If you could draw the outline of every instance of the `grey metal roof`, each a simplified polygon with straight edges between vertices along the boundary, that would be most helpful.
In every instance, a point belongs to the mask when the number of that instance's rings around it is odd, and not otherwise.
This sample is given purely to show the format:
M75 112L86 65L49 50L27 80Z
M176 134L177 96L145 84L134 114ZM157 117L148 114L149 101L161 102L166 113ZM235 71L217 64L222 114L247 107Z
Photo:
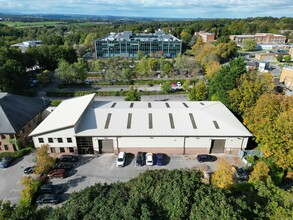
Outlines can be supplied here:
M11 133L15 133L21 129L33 118L40 112L44 110L49 104L49 102L41 99L22 96L5 93L0 93L0 133L8 134Z

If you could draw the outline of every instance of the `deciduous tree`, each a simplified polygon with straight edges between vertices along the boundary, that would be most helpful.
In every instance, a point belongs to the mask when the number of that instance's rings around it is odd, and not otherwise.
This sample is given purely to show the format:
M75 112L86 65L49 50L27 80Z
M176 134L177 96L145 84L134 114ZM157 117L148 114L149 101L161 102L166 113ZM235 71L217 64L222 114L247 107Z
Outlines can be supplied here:
M285 63L286 62L290 62L291 60L291 55L288 55L284 56Z
M135 89L132 85L130 88L130 89L125 98L125 101L140 101L141 99L141 97L139 93L136 88Z
M204 80L199 81L196 85L193 85L193 86L188 95L189 95L189 100L192 101L199 101L206 100L208 96L208 90L206 84Z
M22 177L22 179L20 183L22 185L24 185L24 189L20 192L21 196L21 198L18 205L27 207L31 206L35 198L39 188L41 184L40 184L39 180L34 179L30 176L24 176L26 177Z
M233 173L231 164L227 161L223 159L219 159L218 162L217 167L215 171L212 176L212 184L220 188L226 189L230 188L233 184Z
M253 166L253 171L249 177L249 182L252 183L256 183L260 181L261 181L265 182L270 176L269 177L269 172L270 170L267 164L263 161L258 161L254 167Z
M258 99L262 94L271 92L274 88L273 79L272 75L269 73L265 73L261 74L254 72L249 72L251 73L246 73L241 75L239 79L237 79L237 87L232 90L228 91L229 97L229 107L235 112L236 112L241 115L248 111L249 108L253 107Z
M204 67L205 67L205 72L208 78L212 78L221 68L221 66L219 62L220 61L213 60L208 62L207 62Z
M277 59L278 62L282 62L284 57L282 54L278 54L276 59Z
M49 150L49 145L43 145L37 149L36 154L36 168L35 173L39 174L43 174L48 172L50 169L55 163L55 159L49 156L48 152Z
M250 51L251 51L255 50L256 44L256 43L255 39L245 39L244 41L243 39L242 46L243 50Z
M261 150L265 157L271 157L273 161L277 166L281 168L286 169L292 168L293 164L293 146L292 142L293 134L293 129L292 131L293 123L292 115L293 111L293 96L285 96L273 94L264 94L257 101L255 106L245 113L244 118L244 123L250 130L253 134L257 142L261 144Z
M229 98L228 91L232 90L232 89L236 88L237 84L236 82L240 75L246 72L246 68L245 66L244 59L242 58L234 58L236 59L230 61L228 66L226 65L221 67L221 69L211 78L208 88L209 86L209 96L211 100L216 100L220 101L225 104L229 104Z

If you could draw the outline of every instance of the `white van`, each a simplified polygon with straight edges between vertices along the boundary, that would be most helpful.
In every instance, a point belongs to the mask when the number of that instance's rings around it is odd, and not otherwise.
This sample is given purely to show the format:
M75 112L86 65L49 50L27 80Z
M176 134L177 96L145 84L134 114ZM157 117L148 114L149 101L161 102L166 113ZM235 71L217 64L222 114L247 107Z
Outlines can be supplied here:
M117 163L116 161L116 166L118 166L123 167L125 164L126 153L125 152L121 152L118 154Z

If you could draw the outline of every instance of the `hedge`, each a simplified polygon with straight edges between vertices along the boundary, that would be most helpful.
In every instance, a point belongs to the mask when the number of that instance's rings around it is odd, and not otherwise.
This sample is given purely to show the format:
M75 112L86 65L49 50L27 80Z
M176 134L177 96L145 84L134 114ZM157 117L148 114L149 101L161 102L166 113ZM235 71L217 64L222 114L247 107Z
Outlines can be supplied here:
M9 157L17 158L28 154L32 152L30 151L34 150L30 147L25 147L27 148L24 148L18 151L12 152L6 152L0 153L0 158L4 158Z
M69 92L71 91L66 92L50 91L46 93L48 97L74 97L86 95L94 93L93 91L75 91ZM96 96L126 96L128 92L123 90L121 91L107 91L95 92ZM171 94L161 91L157 92L155 91L141 91L140 94L143 95L158 95ZM186 94L186 92L185 91L181 91L177 90L179 91L173 91L170 93L182 94ZM59 102L58 104L56 103L60 100L53 100L54 102L53 104L57 104L56 106L59 104L61 103Z

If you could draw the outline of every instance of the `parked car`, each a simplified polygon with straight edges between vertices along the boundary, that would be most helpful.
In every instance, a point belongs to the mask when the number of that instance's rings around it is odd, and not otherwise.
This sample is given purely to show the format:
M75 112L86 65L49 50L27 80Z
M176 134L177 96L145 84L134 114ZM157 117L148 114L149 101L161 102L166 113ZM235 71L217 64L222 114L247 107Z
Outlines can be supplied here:
M45 184L41 186L39 192L39 193L44 194L59 194L63 192L64 191L64 187L61 185L57 185Z
M39 195L36 201L37 204L40 205L46 203L54 204L58 204L60 201L60 196L57 194L41 194L43 195Z
M24 169L24 174L28 174L26 175L34 173L36 168L36 166L31 166L33 167L28 167Z
M55 164L53 168L54 169L59 169L72 170L74 168L72 162L59 162Z
M236 178L242 181L246 181L248 180L248 176L245 168L243 167L237 168L239 167L233 166L234 174Z
M0 168L7 168L12 161L13 161L13 158L11 157L5 157L7 158L2 159L0 163Z
M143 166L145 163L145 157L143 152L138 152L136 158L136 165L139 166Z
M146 165L151 166L153 166L154 162L153 158L153 154L151 153L147 153L146 156Z
M59 159L60 162L77 162L78 161L78 157L73 155L62 155Z
M165 165L164 164L164 154L160 153L156 154L156 165L161 166Z
M67 174L66 175L66 170L64 169L54 169L50 171L49 172L47 175L50 179L53 178L65 178Z
M126 153L125 152L121 152L118 154L117 163L116 161L116 166L118 166L123 167L125 164L126 157Z
M212 162L217 160L217 157L212 155L204 154L199 154L201 155L197 155L197 159L200 163L207 162Z

